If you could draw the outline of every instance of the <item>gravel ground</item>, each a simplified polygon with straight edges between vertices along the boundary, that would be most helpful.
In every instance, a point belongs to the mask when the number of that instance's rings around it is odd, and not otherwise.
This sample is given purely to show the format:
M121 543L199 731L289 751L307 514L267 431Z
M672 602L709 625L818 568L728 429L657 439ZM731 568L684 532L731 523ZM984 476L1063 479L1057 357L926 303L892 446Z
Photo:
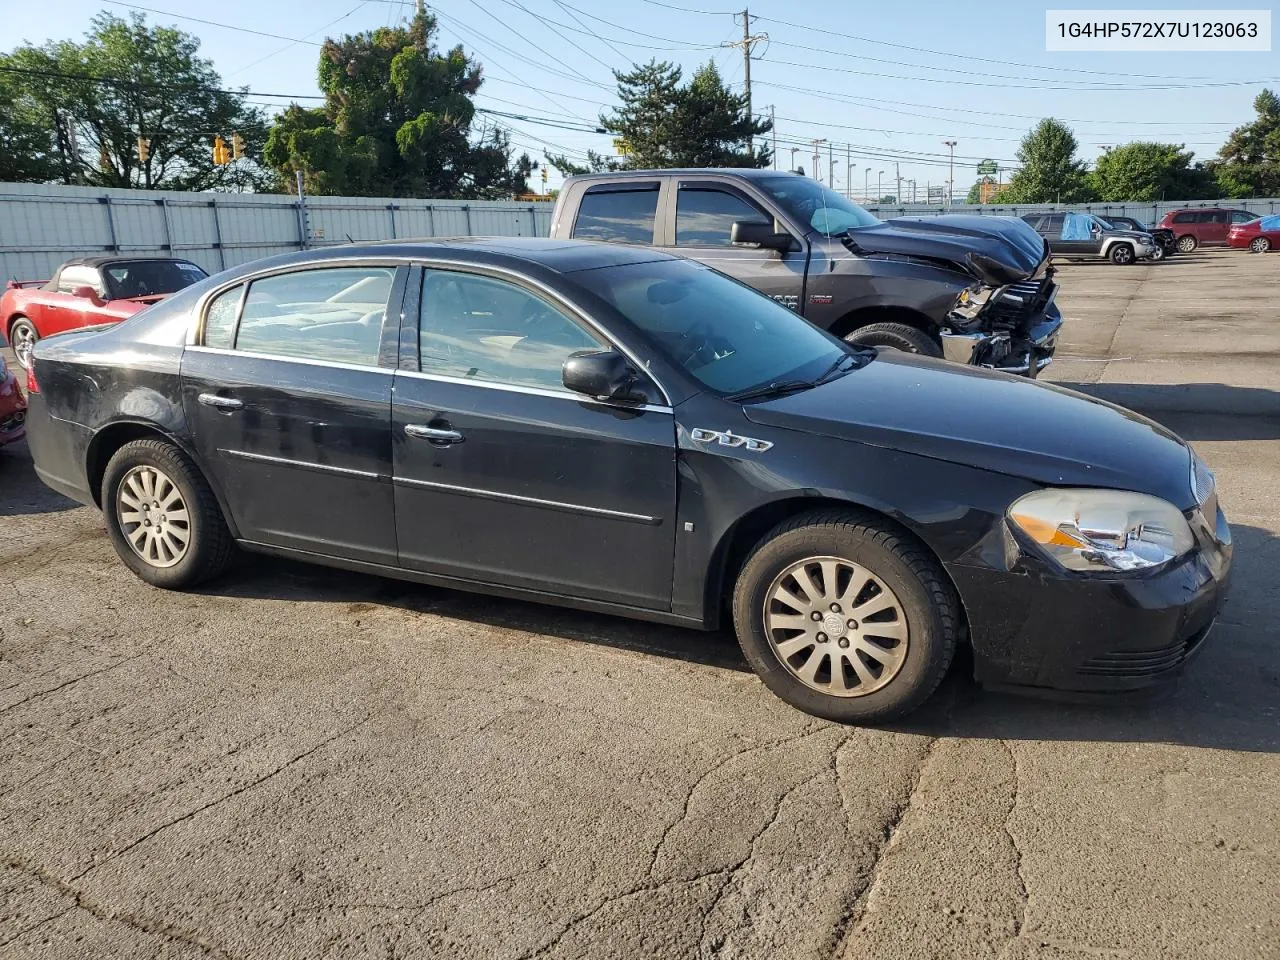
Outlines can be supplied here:
M256 558L200 593L170 594L143 586L114 558L98 517L41 487L24 444L0 450L0 953L7 958L219 957L668 958L1245 958L1280 957L1280 544L1279 259L1218 250L1130 268L1069 263L1060 271L1067 334L1050 375L1146 410L1192 440L1216 472L1237 542L1235 590L1209 646L1176 689L1160 699L1074 706L985 693L956 669L927 709L895 728L851 729L814 720L779 703L746 671L733 639L486 598Z

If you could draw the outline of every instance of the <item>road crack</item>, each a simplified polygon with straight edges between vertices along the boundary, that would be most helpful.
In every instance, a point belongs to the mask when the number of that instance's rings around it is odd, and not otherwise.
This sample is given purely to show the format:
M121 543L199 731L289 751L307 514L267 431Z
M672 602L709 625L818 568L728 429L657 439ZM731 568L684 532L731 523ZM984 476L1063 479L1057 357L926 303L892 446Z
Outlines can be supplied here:
M1007 740L1001 740L1010 757L1012 776L1012 787L1010 803L1002 826L1013 850L1015 871L1018 883L1018 913L1015 918L1013 935L1010 943L1019 939L1025 926L1029 897L1024 871L1023 856L1022 852L1012 828L1012 822L1020 797L1020 777L1017 756L1012 744Z

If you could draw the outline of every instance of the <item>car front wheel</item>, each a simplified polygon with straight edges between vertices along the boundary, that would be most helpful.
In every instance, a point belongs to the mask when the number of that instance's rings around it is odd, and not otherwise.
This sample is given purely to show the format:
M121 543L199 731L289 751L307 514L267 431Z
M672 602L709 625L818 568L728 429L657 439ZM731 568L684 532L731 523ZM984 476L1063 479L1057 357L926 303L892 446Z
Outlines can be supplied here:
M153 585L169 589L185 589L220 574L229 563L234 548L232 539L212 489L181 449L160 439L141 439L123 445L109 460L102 483L101 501L108 534L119 557L140 578Z
M1166 252L1162 246L1157 245L1151 254L1151 255L1147 258L1153 262L1158 262L1163 261L1166 257Z
M39 334L30 320L23 316L19 316L11 324L8 335L9 344L13 350L18 363L25 369L30 367L31 360L31 352L39 338Z
M938 358L943 356L941 348L929 335L920 330L902 323L884 322L870 324L852 331L844 337L847 342L863 346L872 346L886 348Z
M938 686L951 663L960 626L959 600L935 559L920 545L879 519L850 511L823 511L794 518L773 529L750 554L736 582L732 611L739 643L752 668L771 691L790 704L812 715L847 723L882 721L906 714L923 703Z
M1109 258L1113 264L1120 265L1127 265L1133 263L1135 258L1134 250L1132 246L1126 243L1120 243L1113 246L1109 253Z
M1250 244L1249 249L1255 253L1264 253L1269 251L1271 247L1269 239L1265 237L1256 237Z
M1194 251L1198 245L1197 239L1191 235L1184 235L1176 240L1176 247L1179 252L1184 253L1189 253Z

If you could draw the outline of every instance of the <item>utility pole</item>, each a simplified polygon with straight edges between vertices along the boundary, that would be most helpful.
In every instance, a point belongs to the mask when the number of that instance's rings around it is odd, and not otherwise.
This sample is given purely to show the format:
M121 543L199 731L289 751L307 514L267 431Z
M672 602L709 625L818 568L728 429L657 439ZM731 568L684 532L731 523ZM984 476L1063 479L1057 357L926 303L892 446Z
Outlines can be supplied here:
M949 147L950 153L950 160L948 186L947 201L946 205L947 209L951 209L954 192L954 148L958 142L954 140L944 140L943 143Z
M747 115L749 119L754 120L752 105L751 74L751 54L756 43L769 40L768 33L750 34L750 15L748 9L744 9L740 14L735 14L735 21L737 16L741 16L743 25L743 36L741 41L731 42L724 42L720 46L725 47L742 48L744 61L744 89ZM749 156L754 156L754 145L752 139L748 138L747 147Z

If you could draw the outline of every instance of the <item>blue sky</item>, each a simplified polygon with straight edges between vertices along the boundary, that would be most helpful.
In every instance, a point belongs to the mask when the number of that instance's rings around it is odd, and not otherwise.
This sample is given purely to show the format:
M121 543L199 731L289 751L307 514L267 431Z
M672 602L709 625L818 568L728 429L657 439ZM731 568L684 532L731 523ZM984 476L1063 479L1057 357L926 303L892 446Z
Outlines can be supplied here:
M1276 53L1045 53L1044 4L995 0L977 6L930 0L895 3L835 3L830 0L762 0L751 7L752 33L769 34L756 48L752 74L756 110L776 109L780 168L791 165L791 146L824 136L831 144L836 187L844 189L851 158L853 195L875 194L880 170L884 193L892 193L896 160L908 198L914 178L918 197L948 180L947 139L956 140L955 183L961 193L975 180L975 162L986 157L1012 167L1018 140L1040 116L1066 119L1076 132L1083 158L1091 160L1106 146L1143 138L1185 144L1203 158L1211 157L1232 127L1252 119L1251 102L1265 83L1280 90L1280 56ZM719 45L742 37L740 0L615 0L607 5L580 0L445 0L428 6L439 15L442 46L459 42L484 65L487 80L477 102L494 110L579 123L592 120L614 98L610 69L655 57L680 63L688 72L712 58L727 81L742 85L742 52ZM5 0L3 47L81 36L95 12L141 10L151 20L195 33L227 84L267 93L314 94L318 44L324 37L393 23L411 14L412 0L311 0L307 2L149 0L140 6L96 0L47 0L38 4ZM539 160L542 152L612 151L610 137L505 119L518 145ZM1271 8L1271 2L1164 2L1159 9ZM812 147L799 146L795 161L810 170ZM823 146L820 170L826 180L828 147ZM183 17L232 25L231 29Z

